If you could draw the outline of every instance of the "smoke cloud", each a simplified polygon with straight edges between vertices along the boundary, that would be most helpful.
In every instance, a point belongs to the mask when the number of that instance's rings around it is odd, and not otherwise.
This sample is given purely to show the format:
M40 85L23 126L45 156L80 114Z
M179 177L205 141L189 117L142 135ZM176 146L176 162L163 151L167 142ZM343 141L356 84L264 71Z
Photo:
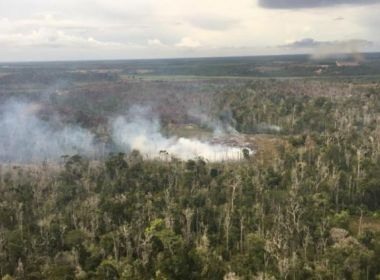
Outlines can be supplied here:
M72 125L62 122L59 117L52 116L47 120L40 118L41 104L11 100L0 106L0 162L31 163L45 161L58 161L61 156L77 154L91 158L97 158L108 152L115 152L111 148L104 150L105 146L97 142L95 135L88 130L76 125ZM151 115L151 111L147 108L133 107L126 116L120 116L109 121L112 146L117 146L117 151L129 152L133 150L138 150L147 158L174 157L185 160L201 157L210 161L237 160L242 158L242 148L188 138L169 136L164 136L161 130L159 118Z
M147 109L134 107L130 112L127 117L119 117L114 120L112 125L113 129L113 139L117 145L127 150L139 150L145 156L151 158L157 158L164 153L184 160L200 157L210 161L233 160L238 160L242 158L242 150L238 147L232 147L227 145L210 143L205 141L180 137L165 137L160 131L160 124L156 117L149 116Z
M89 131L77 126L62 125L58 122L53 125L53 123L41 119L37 116L40 106L34 103L30 104L13 100L4 103L0 108L0 162L5 162L9 161L16 162L33 162L47 160L57 160L61 156L66 154L70 155L77 154L87 155L91 156L95 153L94 141L94 137Z
M220 113L219 119L215 119L205 112L198 109L192 109L187 111L187 115L196 121L201 127L205 127L211 130L213 130L214 134L218 135L229 134L237 134L238 132L232 127L231 123L237 122L233 119L231 111L224 111Z

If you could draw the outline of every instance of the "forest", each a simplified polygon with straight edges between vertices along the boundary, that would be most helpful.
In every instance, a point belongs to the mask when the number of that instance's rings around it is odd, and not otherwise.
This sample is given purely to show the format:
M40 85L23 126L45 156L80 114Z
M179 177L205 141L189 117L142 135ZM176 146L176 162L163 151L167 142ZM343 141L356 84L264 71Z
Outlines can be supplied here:
M183 159L169 155L164 158L148 158L139 150L124 151L120 149L108 150L104 157L92 158L85 154L63 154L57 161L25 162L3 161L0 165L0 275L2 280L21 279L194 279L380 279L380 83L375 78L357 77L341 77L333 80L316 78L279 79L275 78L242 80L201 78L187 80L158 77L151 79L103 75L106 80L75 79L46 88L37 76L20 84L9 80L1 86L2 100L15 96L41 104L40 117L44 119L53 118L51 112L61 112L65 123L80 123L109 146L113 144L107 128L107 117L135 103L142 104L149 103L161 118L162 133L179 133L172 127L181 128L190 124L197 128L196 133L209 132L208 122L199 118L200 112L207 112L208 118L233 130L235 134L252 136L255 153L249 154L242 148L242 160L211 161L201 157ZM188 109L196 107L197 114L190 114ZM37 94L44 87L46 95Z

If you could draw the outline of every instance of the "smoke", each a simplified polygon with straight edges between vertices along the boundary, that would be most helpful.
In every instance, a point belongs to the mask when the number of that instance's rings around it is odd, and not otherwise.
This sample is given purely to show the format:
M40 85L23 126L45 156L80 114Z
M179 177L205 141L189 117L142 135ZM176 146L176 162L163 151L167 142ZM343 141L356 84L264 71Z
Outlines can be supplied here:
M35 103L29 103L13 100L11 100L4 103L0 108L0 162L5 162L9 161L16 162L35 162L45 160L57 160L60 156L65 155L81 154L83 155L92 156L96 150L94 146L94 136L88 131L80 127L61 124L58 119L49 122L39 118L38 113L42 106Z
M62 122L58 116L51 116L46 120L39 117L42 108L41 104L13 100L9 100L0 106L0 162L6 162L29 163L40 162L44 160L55 161L59 160L61 156L77 154L91 158L96 158L107 152L112 152L113 148L104 150L104 145L97 143L95 135L88 130L76 125L72 125ZM146 158L173 157L185 160L201 157L209 161L236 160L243 158L241 148L228 145L212 143L189 138L164 136L161 132L161 126L157 117L153 115L147 108L133 107L126 116L120 116L109 121L110 127L111 141L118 151L129 152L133 150L139 150Z
M242 158L242 148L229 146L221 144L214 144L204 141L180 137L165 137L160 131L160 125L158 119L149 115L149 110L143 108L135 107L129 113L126 117L119 117L114 120L112 124L112 136L115 143L122 148L126 150L139 150L145 156L149 158L157 158L161 155L168 155L185 160L200 157L210 161L233 160L238 160Z
M201 127L205 127L213 131L217 135L231 134L235 134L239 133L232 127L231 123L235 122L230 111L224 111L219 114L219 119L214 118L205 112L201 111L201 110L193 108L187 111L187 115L196 121Z
M284 48L290 50L306 51L310 53L312 59L318 60L322 59L339 58L348 58L352 59L356 62L361 62L364 60L363 55L360 53L367 50L373 46L373 42L365 40L360 39L356 39L337 41L321 41L315 40L311 38L305 38L279 47Z
M330 58L335 58L343 55L354 60L356 62L361 62L364 60L363 56L361 52L372 45L373 43L369 41L363 40L349 40L347 41L324 42L323 44L319 44L314 50L311 56L311 58L316 60Z
M263 123L261 123L257 125L257 129L258 131L263 133L268 132L281 132L282 128L279 126L271 124Z

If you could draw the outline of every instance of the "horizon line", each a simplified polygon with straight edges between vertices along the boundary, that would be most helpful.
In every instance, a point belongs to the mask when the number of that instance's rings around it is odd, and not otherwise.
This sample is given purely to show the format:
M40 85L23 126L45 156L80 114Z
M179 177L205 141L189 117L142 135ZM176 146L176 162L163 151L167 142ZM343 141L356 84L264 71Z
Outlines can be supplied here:
M302 56L312 56L312 53L295 53L291 54L268 54L246 55L239 55L217 56L205 56L183 57L179 57L145 58L114 58L106 59L108 58L100 59L79 59L45 60L24 60L16 61L18 60L4 61L0 61L0 65L9 64L19 64L46 63L63 63L67 62L71 63L76 62L82 62L86 63L90 62L105 62L128 61L148 61L171 60L185 60L208 59L213 59L244 58L267 57L276 57L287 56L291 57ZM380 54L380 50L376 51L359 52L359 54L367 55L370 54ZM350 53L338 53L331 56L345 56L350 55ZM331 58L323 58L319 59L314 60L320 60L333 59Z

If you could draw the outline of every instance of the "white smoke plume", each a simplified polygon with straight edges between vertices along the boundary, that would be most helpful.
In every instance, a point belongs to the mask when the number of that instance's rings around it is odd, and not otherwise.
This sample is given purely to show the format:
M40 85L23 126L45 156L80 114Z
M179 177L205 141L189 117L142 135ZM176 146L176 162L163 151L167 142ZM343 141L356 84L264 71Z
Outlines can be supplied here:
M238 147L233 147L221 144L214 144L199 140L180 137L165 137L160 131L160 125L157 118L149 118L146 109L138 108L134 107L130 112L127 117L119 117L114 120L112 124L112 136L115 143L126 150L139 150L145 156L149 158L158 158L162 153L185 160L192 159L198 157L211 161L234 160L238 160L242 158L242 150Z
M42 120L36 115L40 108L39 104L33 104L12 100L0 105L0 162L34 162L46 160L57 160L63 155L83 154L82 155L92 156L96 150L94 146L94 136L88 131L80 127L58 124L56 128L51 122Z
M259 132L281 132L282 128L280 126L266 123L261 123L257 125L257 128Z
M233 118L229 115L230 111L224 112L223 113L228 117L224 116L225 119L223 123L222 121L209 116L206 112L203 112L199 109L195 109L193 108L187 111L187 115L191 117L197 121L202 127L206 127L209 129L213 130L214 134L218 135L231 134L238 134L238 132L231 126L230 122L231 122Z
M61 122L59 117L50 116L48 120L41 119L39 115L41 104L10 100L0 106L0 163L10 162L15 163L32 163L44 161L58 161L61 156L77 154L91 158L96 158L111 150L104 151L101 144L96 144L95 136L88 130L78 126ZM138 150L147 158L174 157L185 160L200 157L210 161L233 160L238 160L243 157L241 148L222 144L217 144L199 140L180 137L165 137L160 130L160 124L157 117L149 117L150 112L147 108L133 107L126 117L121 116L110 121L111 141L120 149L125 152L129 152L133 150Z

